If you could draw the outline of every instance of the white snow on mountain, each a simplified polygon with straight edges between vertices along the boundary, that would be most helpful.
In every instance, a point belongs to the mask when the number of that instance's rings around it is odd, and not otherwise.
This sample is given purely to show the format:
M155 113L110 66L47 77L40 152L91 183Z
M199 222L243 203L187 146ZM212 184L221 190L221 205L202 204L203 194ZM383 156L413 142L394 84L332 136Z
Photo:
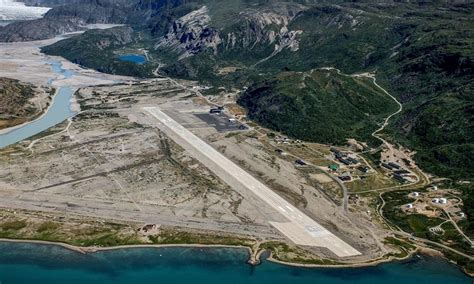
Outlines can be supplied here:
M13 0L0 0L0 21L6 21L27 20L40 18L50 9L43 7L27 7L24 3Z

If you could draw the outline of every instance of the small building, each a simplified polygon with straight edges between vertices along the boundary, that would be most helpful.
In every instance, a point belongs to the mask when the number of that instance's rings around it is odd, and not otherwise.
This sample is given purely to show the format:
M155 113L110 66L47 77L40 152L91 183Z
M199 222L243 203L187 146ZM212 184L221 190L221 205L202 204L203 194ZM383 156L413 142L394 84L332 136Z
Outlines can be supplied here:
M211 114L220 114L224 111L223 110L215 108L211 108L210 111Z
M302 165L301 166L307 165L306 162L300 159L298 159L294 162L298 165Z
M215 107L211 107L210 112L211 114L214 113L220 114L221 113L224 111L224 107L222 106L213 106Z
M368 173L369 171L369 167L365 166L361 166L357 168L358 170L364 173Z
M343 176L338 176L338 178L342 181L349 181L351 180L351 176L347 175L341 175Z
M381 163L382 167L384 167L389 170L392 170L393 168L393 167L386 163L382 163L382 165Z
M392 168L399 169L401 168L400 165L397 164L393 162L389 162L388 165L390 165Z
M411 204L407 204L406 207L409 209L413 209L414 207L414 205L410 203Z
M447 199L445 198L439 198L439 204L447 204Z
M339 165L337 164L332 164L328 166L329 169L333 171L337 171L339 169Z
M354 165L359 163L360 162L356 159L351 157L348 157L346 160L350 162L351 164L355 164Z
M420 193L419 195L419 192L413 192L412 195L414 197L419 197Z
M345 165L347 165L345 166L351 165L351 161L350 163L348 160L341 157L339 157L338 160L339 161Z
M400 175L408 174L410 173L410 172L404 169L399 170L393 172Z
M433 198L432 201L432 203L437 204L440 202L439 198Z
M394 174L393 177L394 179L401 183L406 183L407 181L405 178L400 175L396 174Z
M157 225L155 224L147 224L140 229L141 230L145 232L148 232L156 229L157 227Z

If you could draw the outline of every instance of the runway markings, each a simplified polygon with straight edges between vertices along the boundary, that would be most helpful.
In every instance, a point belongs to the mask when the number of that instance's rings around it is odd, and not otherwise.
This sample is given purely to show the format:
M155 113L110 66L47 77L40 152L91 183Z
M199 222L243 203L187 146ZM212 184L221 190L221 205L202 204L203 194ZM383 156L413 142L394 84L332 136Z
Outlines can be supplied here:
M232 183L236 182L243 186L285 217L290 222L273 222L269 220L269 223L296 244L310 246L325 247L331 251L339 257L346 257L360 255L360 252L333 234L276 193L230 160L211 146L195 135L163 112L157 107L145 107L144 110L149 113L159 121L158 127L179 144L192 156L201 162L232 187Z

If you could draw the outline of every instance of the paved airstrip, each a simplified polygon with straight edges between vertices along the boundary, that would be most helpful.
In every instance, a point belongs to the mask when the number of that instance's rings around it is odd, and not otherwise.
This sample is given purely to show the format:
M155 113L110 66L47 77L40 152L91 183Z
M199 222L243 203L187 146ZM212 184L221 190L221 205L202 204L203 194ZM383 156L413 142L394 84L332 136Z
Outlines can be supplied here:
M231 186L236 183L238 183L273 208L287 219L287 222L277 222L269 220L270 224L280 231L284 235L296 244L306 246L325 247L339 257L347 257L361 255L358 251L323 227L248 173L222 154L167 115L157 107L145 107L143 109L159 121L158 127L177 143L181 145L190 155L205 165L219 177Z

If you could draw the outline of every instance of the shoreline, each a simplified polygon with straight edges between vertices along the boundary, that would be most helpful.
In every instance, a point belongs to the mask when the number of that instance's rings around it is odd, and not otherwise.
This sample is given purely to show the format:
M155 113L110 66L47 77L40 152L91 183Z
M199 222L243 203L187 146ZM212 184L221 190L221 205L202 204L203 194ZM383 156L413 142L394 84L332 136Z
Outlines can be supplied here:
M128 245L124 245L105 247L83 247L67 244L68 243L50 241L21 239L10 239L0 238L0 242L7 243L15 243L34 244L47 245L58 246L78 253L85 254L90 254L98 252L125 249L156 248L154 249L167 248L222 248L241 249L245 249L249 254L249 260L253 251L251 247L239 245L208 244L144 244ZM256 254L259 256L261 254Z
M156 249L167 248L218 248L241 249L247 250L248 254L247 264L254 266L261 264L261 255L268 250L262 249L255 251L251 246L214 244L146 244L124 245L105 247L83 247L72 245L66 243L49 241L21 239L10 239L0 238L0 242L7 243L15 243L34 244L58 246L84 255L91 254L98 252L110 251L124 249L131 249L152 248ZM279 260L273 257L273 251L265 260L270 262L290 267L307 268L327 268L331 269L372 267L392 262L404 261L414 257L417 253L434 257L439 257L459 267L463 273L474 279L474 274L468 272L460 266L450 261L440 252L432 249L417 247L417 249L405 256L400 258L392 256L385 258L376 259L366 262L342 264L309 264L288 262Z

